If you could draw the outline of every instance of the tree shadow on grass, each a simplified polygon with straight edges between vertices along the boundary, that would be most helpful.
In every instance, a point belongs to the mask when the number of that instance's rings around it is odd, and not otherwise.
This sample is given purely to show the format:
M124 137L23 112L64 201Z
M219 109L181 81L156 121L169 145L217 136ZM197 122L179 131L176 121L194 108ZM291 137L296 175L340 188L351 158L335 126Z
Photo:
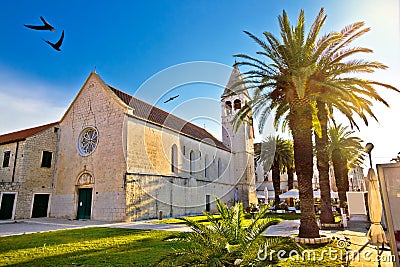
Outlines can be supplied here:
M68 251L68 248L63 247L63 243L54 244L50 251L50 244L46 249L46 246L39 248L39 252L35 254L30 258L23 255L15 255L13 259L0 254L0 257L4 257L0 265L15 266L151 266L156 264L159 260L170 252L172 248L180 245L179 240L171 240L171 237L180 236L175 233L170 233L166 232L119 229L113 229L123 231L110 231L107 236L101 235L97 235L97 239L102 238L109 238L103 242L111 242L107 244L98 244L98 248L94 244L93 248L81 247L81 249L75 248L75 251ZM90 241L96 242L96 238L92 237L87 238L83 238L82 242L87 242L84 244L92 245ZM114 240L126 236L122 243ZM24 249L17 247L18 253L24 253ZM48 255L54 253L58 255ZM171 241L162 241L168 239Z
M112 228L94 227L93 228L79 229L68 229L49 232L4 237L0 237L0 254L17 249L25 249L42 247L46 244L47 246L52 245L57 245L66 244L74 242L95 240L101 238L108 238L128 235L138 233L136 232L141 230ZM141 232L144 233L143 229Z

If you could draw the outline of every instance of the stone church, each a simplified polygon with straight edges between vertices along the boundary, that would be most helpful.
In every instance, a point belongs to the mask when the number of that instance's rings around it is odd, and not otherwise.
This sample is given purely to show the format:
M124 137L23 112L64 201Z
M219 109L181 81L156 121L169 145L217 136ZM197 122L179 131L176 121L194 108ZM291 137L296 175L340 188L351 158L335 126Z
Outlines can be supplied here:
M234 67L225 90L221 97L221 109L222 141L218 139L204 129L106 84L95 72L91 73L60 121L53 123L0 136L0 219L17 219L37 217L51 217L71 219L87 219L107 221L128 221L157 218L161 212L165 216L178 216L198 213L215 209L214 197L220 198L226 203L241 201L246 206L257 201L254 177L254 154L252 125L246 121L236 131L231 122L237 110L248 101L247 91L232 95L229 90L241 78L239 70Z

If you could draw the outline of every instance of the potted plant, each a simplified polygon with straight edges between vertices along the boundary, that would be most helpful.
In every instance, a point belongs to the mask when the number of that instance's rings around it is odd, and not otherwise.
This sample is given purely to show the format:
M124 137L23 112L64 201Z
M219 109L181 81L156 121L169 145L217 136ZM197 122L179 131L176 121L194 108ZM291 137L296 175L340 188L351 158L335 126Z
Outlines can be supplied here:
M294 211L298 214L301 213L300 202L300 200L295 200L294 206L296 209L296 211Z
M282 202L277 205L276 206L276 212L279 213L286 213L287 209L288 211L288 205L284 202Z

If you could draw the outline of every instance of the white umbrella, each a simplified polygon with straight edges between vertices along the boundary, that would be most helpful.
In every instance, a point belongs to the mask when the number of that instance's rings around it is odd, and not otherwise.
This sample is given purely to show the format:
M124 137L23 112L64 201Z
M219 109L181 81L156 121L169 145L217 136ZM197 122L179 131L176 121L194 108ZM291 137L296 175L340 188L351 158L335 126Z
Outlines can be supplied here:
M368 203L369 213L371 224L370 228L367 234L368 239L372 241L372 243L377 244L382 244L387 242L386 238L385 233L381 225L382 209L381 197L380 192L378 186L378 181L374 171L371 167L368 171L367 180L368 178Z
M257 194L257 198L260 199L264 199L265 198L263 194Z
M321 193L319 189L315 191L314 192L314 198L321 198ZM339 198L338 193L339 192L332 191L330 192L331 198Z
M298 189L292 189L288 191L279 195L279 198L299 198L299 193Z
M280 198L294 198L298 199L299 197L299 193L298 189L292 189L284 193L279 195ZM315 190L317 191L313 191L313 197L316 198L320 198L321 196L320 190ZM331 191L331 198L338 198L338 194L337 192Z

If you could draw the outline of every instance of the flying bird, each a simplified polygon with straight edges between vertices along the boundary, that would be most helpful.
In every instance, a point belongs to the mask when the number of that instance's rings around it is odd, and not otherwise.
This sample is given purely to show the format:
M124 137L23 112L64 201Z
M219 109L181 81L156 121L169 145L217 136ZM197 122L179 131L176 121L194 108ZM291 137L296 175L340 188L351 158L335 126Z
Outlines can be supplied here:
M59 40L55 44L47 40L44 40L44 41L55 49L55 50L60 51L61 51L60 47L61 47L64 37L64 31L63 29L62 34Z
M36 30L48 30L52 32L54 31L54 27L47 22L41 15L40 18L44 24L44 25L37 26L35 25L28 25L24 24L25 27Z
M175 96L171 97L167 100L163 102L166 103L167 103L173 100L178 97L179 97L179 95L177 95Z

